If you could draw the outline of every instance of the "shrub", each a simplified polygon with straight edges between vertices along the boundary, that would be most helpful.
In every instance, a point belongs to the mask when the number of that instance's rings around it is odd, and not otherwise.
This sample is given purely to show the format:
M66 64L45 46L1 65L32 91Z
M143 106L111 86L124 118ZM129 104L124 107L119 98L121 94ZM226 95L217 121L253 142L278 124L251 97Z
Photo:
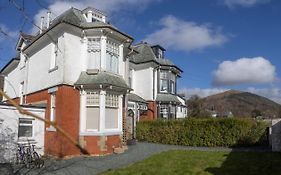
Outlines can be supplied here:
M142 121L137 124L137 139L140 141L145 141L157 143L180 145L191 146L242 146L261 145L265 143L266 136L266 132L267 124L251 119L228 118L216 119L193 119L189 118L184 120L173 120L167 121L163 120L151 121Z

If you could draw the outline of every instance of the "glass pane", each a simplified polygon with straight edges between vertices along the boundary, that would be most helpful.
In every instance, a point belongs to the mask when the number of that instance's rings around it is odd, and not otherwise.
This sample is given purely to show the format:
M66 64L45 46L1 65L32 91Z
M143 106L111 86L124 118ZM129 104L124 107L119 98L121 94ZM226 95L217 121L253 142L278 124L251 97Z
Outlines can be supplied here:
M24 119L20 118L19 121L20 124L32 124L32 120L30 119Z
M20 137L32 137L32 126L20 126L22 125L19 126L18 135Z
M168 81L165 79L161 79L160 82L160 91L163 92L167 92L168 88Z

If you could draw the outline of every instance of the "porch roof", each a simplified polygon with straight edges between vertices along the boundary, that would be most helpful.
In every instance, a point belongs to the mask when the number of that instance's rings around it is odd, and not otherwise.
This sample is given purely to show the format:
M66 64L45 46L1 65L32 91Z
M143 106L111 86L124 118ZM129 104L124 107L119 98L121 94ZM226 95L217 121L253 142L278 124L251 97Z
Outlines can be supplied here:
M129 93L128 96L128 101L132 101L136 102L147 103L146 100L145 100L139 96L133 93Z
M80 76L77 81L76 80L75 86L79 86L83 85L85 89L86 88L100 88L100 85L108 87L108 86L112 86L112 88L117 88L121 90L128 89L130 89L123 78L117 75L114 75L114 74L102 71L94 73L89 73L85 71L81 72Z
M157 102L170 103L170 102L173 103L181 104L181 103L177 97L176 95L170 94L157 94L156 102L157 100Z

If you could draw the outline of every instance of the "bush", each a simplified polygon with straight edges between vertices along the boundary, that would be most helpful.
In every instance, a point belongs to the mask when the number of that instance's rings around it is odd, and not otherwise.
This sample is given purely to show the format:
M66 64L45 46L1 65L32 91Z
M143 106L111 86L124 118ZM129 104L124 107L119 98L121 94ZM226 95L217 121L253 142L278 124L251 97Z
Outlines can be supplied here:
M180 145L191 146L242 146L263 145L265 144L266 136L266 131L267 125L263 122L250 119L226 118L221 119L195 119L175 120L167 121L163 120L151 121L142 121L137 124L137 139L140 141L145 141L157 143Z

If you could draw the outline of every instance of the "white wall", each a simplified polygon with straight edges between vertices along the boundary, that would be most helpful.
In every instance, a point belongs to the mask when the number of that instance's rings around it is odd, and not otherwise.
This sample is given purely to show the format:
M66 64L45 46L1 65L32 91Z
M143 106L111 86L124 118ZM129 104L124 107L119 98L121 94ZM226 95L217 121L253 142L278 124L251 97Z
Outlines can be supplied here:
M81 71L86 71L87 67L87 54L86 56L87 50L87 40L84 40L84 42L81 42L81 37L76 36L69 33L65 33L64 35L65 43L65 61L64 66L65 64L64 75L64 83L73 85L76 82L80 75Z
M58 69L51 72L49 72L50 68L50 59L54 53L53 49L54 45L55 44L50 41L48 42L46 46L42 48L28 59L28 64L27 62L28 68L28 76L27 74L28 79L26 85L27 83L27 89L26 93L30 93L50 87L63 83L63 78L64 50L64 39L62 35L58 39L58 44L59 42L58 48L57 65Z
M10 106L0 105L0 139L1 145L0 162L7 162L11 161L14 157L17 150L17 143L27 143L27 139L28 138L23 138L19 139L18 136L18 128L19 118L31 118L29 117L21 114L14 108L16 107ZM44 122L35 119L34 121L33 119L33 137L29 138L28 139L35 140L30 143L36 144L35 145L36 150L39 154L43 155L44 151ZM43 118L44 118L45 114L45 110L40 108L23 108Z
M135 70L134 73L133 79L133 84L132 89L134 89L133 92L134 93L140 96L146 100L153 100L153 80L153 68L146 68L148 69Z

